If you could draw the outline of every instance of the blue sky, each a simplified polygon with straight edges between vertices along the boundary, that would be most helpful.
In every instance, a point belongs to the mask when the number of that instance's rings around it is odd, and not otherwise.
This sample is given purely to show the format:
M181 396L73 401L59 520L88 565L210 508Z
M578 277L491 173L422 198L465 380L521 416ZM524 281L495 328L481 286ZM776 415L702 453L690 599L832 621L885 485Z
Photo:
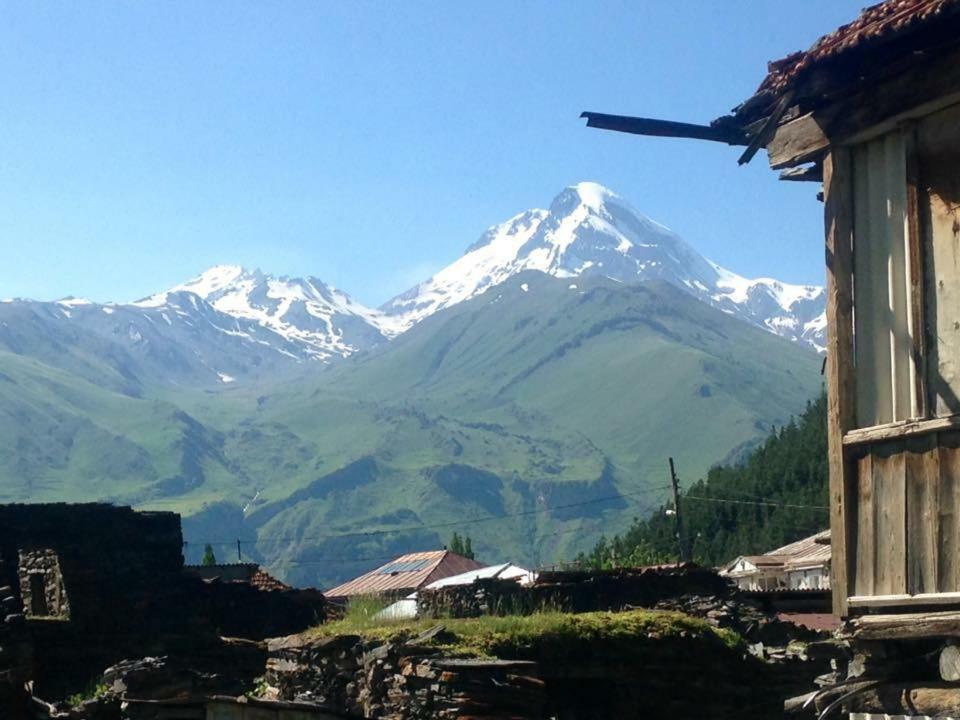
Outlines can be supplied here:
M169 287L217 263L241 263L275 273L318 276L376 305L456 258L485 228L529 207L543 207L565 186L584 179L601 182L628 198L638 209L679 232L707 256L745 275L771 275L795 282L822 283L822 222L814 185L779 183L761 154L746 168L737 167L738 149L710 143L637 137L586 129L578 114L588 110L707 122L750 95L763 76L766 61L810 45L818 36L855 17L863 0L809 0L789 6L770 0L411 2L264 2L167 0L159 2L0 3L0 295L51 299L70 294L101 300L127 301Z

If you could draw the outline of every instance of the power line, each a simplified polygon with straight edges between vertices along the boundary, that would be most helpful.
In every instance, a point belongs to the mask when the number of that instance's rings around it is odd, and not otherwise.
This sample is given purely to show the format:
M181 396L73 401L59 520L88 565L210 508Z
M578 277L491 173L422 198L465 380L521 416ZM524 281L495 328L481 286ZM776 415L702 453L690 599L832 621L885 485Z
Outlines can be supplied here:
M364 562L393 560L398 557L398 552L389 555L365 556L346 558L313 558L302 560L286 560L268 561L268 567L285 566L334 565L340 565ZM536 539L541 540L562 535L585 532L584 528L578 527L559 531L540 536ZM412 550L407 553L399 553L399 555L408 554L421 551Z
M457 527L519 517L524 517L593 504L643 495L671 488L669 486L651 488L633 493L623 493L582 501L511 513L459 520L389 529L330 534L315 536L264 536L246 540L238 540L243 544L258 544L262 542L296 542L338 539L353 537L372 537L391 534L434 529ZM238 539L224 540L194 539L192 544L227 545L231 546L237 543Z
M807 509L825 511L831 510L828 506L810 505L758 500L741 500L711 497L689 495L685 495L683 499L695 500L697 501L746 505L781 508L802 509Z

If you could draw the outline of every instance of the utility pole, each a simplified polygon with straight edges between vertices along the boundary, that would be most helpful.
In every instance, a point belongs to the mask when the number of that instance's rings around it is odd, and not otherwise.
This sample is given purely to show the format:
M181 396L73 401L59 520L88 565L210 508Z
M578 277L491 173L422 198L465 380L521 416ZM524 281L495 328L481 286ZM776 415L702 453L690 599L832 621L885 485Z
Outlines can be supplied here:
M674 504L675 532L677 543L680 562L686 562L686 555L682 537L682 528L679 495L679 481L675 471L674 460L670 456L669 463L671 478Z

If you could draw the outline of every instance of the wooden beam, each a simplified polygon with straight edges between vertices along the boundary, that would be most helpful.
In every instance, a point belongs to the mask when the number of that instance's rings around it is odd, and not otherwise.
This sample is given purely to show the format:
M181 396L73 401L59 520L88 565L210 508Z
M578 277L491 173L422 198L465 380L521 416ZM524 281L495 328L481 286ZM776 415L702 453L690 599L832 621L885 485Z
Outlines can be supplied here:
M722 142L732 145L747 145L747 140L742 131L736 128L707 125L701 125L654 119L615 115L592 112L583 112L580 117L587 119L587 127L603 129L648 136L686 138Z
M960 713L960 687L950 683L928 681L912 682L882 682L861 690L843 704L852 716L858 717L884 718L957 717ZM830 717L841 717L840 712Z
M809 108L811 102L817 105L816 109L779 125L765 140L771 167L776 170L791 167L822 157L831 144L855 144L891 131L906 120L917 118L960 101L960 47L914 57L893 74L890 68L881 68L882 76L860 77L856 85L838 91L831 97L803 100Z
M848 599L850 607L869 608L916 606L954 605L960 606L960 592L947 592L943 593L897 594L884 595L853 596Z
M960 430L960 416L949 417L924 420L901 421L896 423L852 430L844 434L843 441L844 446L853 446L904 439L910 437L916 437L945 431Z
M925 261L920 226L920 183L917 150L916 124L911 122L902 127L906 172L906 221L905 233L907 240L908 277L910 292L910 310L908 318L908 329L911 340L913 416L920 418L929 417L926 376L927 372L926 354L925 285Z
M960 637L960 612L953 611L877 615L865 615L850 621L847 626L847 632L859 640L898 640L949 637Z
M778 127L767 146L770 165L774 170L803 164L822 157L829 146L829 141L818 119L810 112Z
M822 163L815 163L811 165L786 169L780 172L779 179L782 181L805 182L823 182L823 170Z
M826 287L827 309L828 455L830 486L832 557L831 567L834 613L844 617L847 613L847 598L850 593L851 561L856 555L850 541L856 524L848 488L855 475L843 447L843 437L854 425L853 318L852 274L853 264L852 210L853 206L850 150L844 148L834 148L824 159L825 222L827 281Z

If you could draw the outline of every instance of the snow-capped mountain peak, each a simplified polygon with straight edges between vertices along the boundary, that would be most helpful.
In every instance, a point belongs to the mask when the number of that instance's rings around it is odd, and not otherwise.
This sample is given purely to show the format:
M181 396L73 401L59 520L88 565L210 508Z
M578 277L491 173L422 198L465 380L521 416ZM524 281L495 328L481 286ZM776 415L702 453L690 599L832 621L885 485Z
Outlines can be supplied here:
M276 277L265 274L258 269L249 270L237 265L218 265L181 284L133 304L145 308L156 308L169 304L176 295L186 292L197 296L221 313L253 322L304 348L307 354L325 360L335 356L345 357L384 341L396 333L395 324L381 312L367 307L355 301L345 293L313 277L302 278Z
M824 297L821 287L788 284L771 278L747 279L708 260L675 233L637 211L619 195L595 182L582 182L564 189L551 203L548 210L532 209L488 229L459 259L423 283L388 302L381 308L404 330L444 308L469 299L523 271L535 270L562 278L598 274L622 282L638 282L657 278L678 286L710 304L775 333L823 349Z

